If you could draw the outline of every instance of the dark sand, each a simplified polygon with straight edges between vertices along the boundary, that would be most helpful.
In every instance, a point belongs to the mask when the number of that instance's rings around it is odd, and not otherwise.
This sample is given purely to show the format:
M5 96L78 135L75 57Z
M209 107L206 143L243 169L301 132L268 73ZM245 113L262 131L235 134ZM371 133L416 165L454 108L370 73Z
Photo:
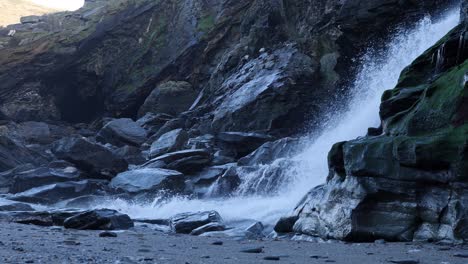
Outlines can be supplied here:
M360 264L391 263L403 260L419 261L419 263L460 264L467 264L468 258L468 245L446 245L422 243L376 243L348 244L339 242L323 243L266 240L262 241L237 241L227 238L215 238L197 237L186 235L169 235L140 227L134 230L117 232L118 237L103 238L99 236L100 231L86 231L66 230L56 227L43 227L1 223L0 228L0 263L183 263L232 263L236 264L259 263L356 263ZM245 249L252 249L263 246L263 253L241 253ZM222 241L223 245L212 245L216 241ZM265 257L272 257L273 260L265 260Z

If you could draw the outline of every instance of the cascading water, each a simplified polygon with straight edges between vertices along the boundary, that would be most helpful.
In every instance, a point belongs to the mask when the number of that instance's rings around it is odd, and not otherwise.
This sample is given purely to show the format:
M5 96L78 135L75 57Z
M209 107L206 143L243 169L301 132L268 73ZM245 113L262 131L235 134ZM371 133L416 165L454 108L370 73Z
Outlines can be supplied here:
M309 138L306 149L294 158L288 160L280 159L267 166L262 166L253 172L241 174L243 182L236 196L228 199L202 199L174 198L168 201L161 202L157 201L150 204L132 203L122 200L114 200L99 206L119 210L135 218L168 218L178 213L208 210L217 210L225 220L254 219L259 220L267 224L273 224L281 216L288 213L307 192L314 187L324 182L328 172L327 155L333 144L337 142L353 139L366 134L367 128L379 126L379 106L382 93L387 89L393 88L397 83L399 76L403 69L434 44L459 23L459 12L455 10L441 20L433 23L428 17L419 22L414 29L399 32L388 45L386 51L378 53L370 52L363 57L361 67L353 85L351 101L348 108L338 113L329 114L330 118L319 136ZM274 182L268 179L274 171L280 172Z

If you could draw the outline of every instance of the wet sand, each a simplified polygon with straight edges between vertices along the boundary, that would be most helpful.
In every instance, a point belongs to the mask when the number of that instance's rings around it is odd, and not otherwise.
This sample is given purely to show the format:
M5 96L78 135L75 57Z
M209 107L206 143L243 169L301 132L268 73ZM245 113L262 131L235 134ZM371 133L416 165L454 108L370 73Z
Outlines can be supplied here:
M283 240L239 241L227 238L210 238L185 235L171 235L141 227L126 231L115 232L118 237L99 237L100 231L87 231L67 230L57 227L42 227L26 225L1 223L0 228L0 263L176 263L189 264L204 263L231 263L235 264L262 263L356 263L360 264L391 263L428 263L451 264L468 264L468 245L451 245L420 243L365 243L351 244L339 242L322 243L302 242ZM256 251L261 248L262 253L245 253L241 251Z

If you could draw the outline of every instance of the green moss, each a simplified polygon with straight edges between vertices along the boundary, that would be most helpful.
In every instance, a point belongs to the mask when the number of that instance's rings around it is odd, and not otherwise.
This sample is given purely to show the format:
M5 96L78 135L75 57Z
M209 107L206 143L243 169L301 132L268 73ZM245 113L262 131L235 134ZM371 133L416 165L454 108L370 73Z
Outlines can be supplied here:
M210 31L214 28L215 22L215 17L212 15L205 15L207 16L203 16L198 22L197 30L200 32L206 33Z

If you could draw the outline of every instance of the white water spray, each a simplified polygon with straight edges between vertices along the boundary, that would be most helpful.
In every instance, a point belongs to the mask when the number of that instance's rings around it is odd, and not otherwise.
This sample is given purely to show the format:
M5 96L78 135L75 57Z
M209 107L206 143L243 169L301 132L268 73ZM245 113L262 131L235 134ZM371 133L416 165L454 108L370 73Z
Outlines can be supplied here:
M99 206L118 210L127 214L134 218L168 218L178 213L209 210L217 210L225 220L254 219L259 220L267 224L272 224L295 207L298 201L312 188L325 182L325 178L328 174L327 155L334 143L353 139L366 134L368 127L378 127L380 122L378 114L381 96L384 91L396 86L401 71L459 23L459 11L453 11L449 15L439 22L433 22L428 18L422 20L414 29L399 32L388 45L387 51L379 54L370 53L363 57L362 64L353 86L352 93L352 99L347 110L342 113L335 113L318 137L310 139L310 144L303 153L294 158L293 166L282 170L289 172L283 175L289 184L284 184L276 195L270 196L263 195L249 196L240 196L227 199L201 199L176 198L159 204L155 203L151 204L131 203L121 200L116 200ZM244 187L255 186L258 182L258 177L265 177L265 167L256 174L244 175ZM280 160L271 165L269 169L274 169L283 164Z

